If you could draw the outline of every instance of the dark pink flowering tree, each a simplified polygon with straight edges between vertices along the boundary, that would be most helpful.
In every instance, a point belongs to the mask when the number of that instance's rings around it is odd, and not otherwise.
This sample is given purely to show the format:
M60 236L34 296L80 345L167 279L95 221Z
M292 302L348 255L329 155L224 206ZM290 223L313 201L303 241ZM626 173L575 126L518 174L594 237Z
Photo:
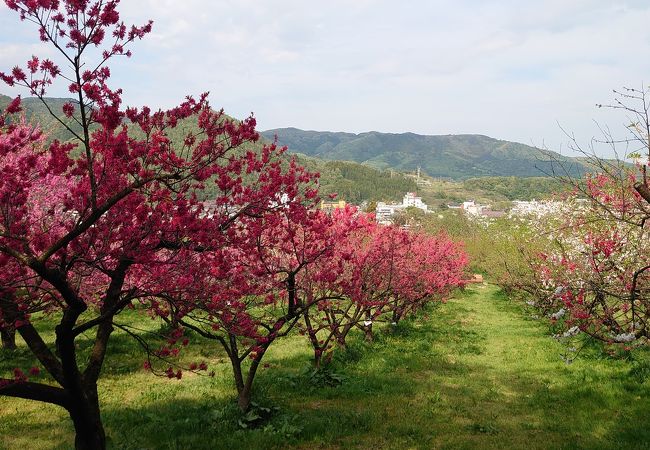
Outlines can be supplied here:
M358 254L363 251L360 244L376 226L370 214L363 214L353 208L348 207L344 209L337 209L332 213L333 225L331 230L333 238L333 251L325 258L321 258L315 265L304 272L298 281L302 293L305 298L319 299L311 308L304 310L302 314L302 321L297 324L301 334L306 335L314 351L314 363L316 368L320 368L323 361L328 362L335 342L336 335L332 330L330 315L324 318L323 315L335 308L350 308L353 303L343 288L342 282L356 275L351 272L351 263Z
M20 297L38 295L39 278L4 253L0 258L4 270L0 274L0 333L2 337L3 348L11 350L16 348L15 338L16 326L21 326L22 322L19 318L44 309L48 302L42 301L23 302ZM5 150L15 146L18 150L0 156L1 172L6 185L4 202L9 202L11 196L21 195L13 191L12 182L16 175L16 170L28 170L32 163L37 171L47 171L47 161L38 151L43 145L43 136L39 129L28 125L22 121L7 129L7 134L0 135L0 144ZM66 180L61 177L49 175L40 180L38 185L29 190L20 201L26 201L29 206L27 213L35 223L42 223L45 227L42 231L46 234L55 223L48 219L47 200L54 199L61 200L67 187ZM15 102L7 108L7 113L14 112L19 102ZM13 217L7 217L6 227L10 227ZM0 119L4 124L6 114L1 114Z
M220 257L214 259L204 283L213 285L187 303L187 309L172 310L180 303L175 299L171 302L170 314L177 316L180 324L220 343L231 361L240 410L245 411L250 407L254 379L263 358L269 348L277 339L287 335L295 326L305 312L324 299L305 290L302 281L308 275L318 281L336 278L336 265L328 265L329 272L320 270L322 261L331 260L337 241L342 224L352 222L344 220L334 227L333 218L314 208L313 194L308 190L306 196L296 191L284 193L274 210L262 212L255 218L245 218L231 228L237 245L224 247Z
M210 109L205 95L187 100L166 112L121 107L121 90L109 88L109 62L117 56L130 56L129 44L150 32L152 24L127 27L118 17L118 1L104 0L6 0L7 6L38 27L41 40L57 49L63 65L33 56L24 68L16 67L0 76L6 84L23 87L32 95L43 100L51 83L63 80L75 98L58 111L50 111L54 117L66 116L72 122L60 120L74 138L69 144L56 141L46 145L38 130L2 116L0 124L0 261L3 271L0 281L0 328L8 332L17 331L53 382L27 377L25 369L17 368L12 376L0 377L0 394L59 405L68 411L76 429L76 448L105 448L105 437L99 409L97 385L107 353L109 340L122 310L137 302L155 310L155 299L179 299L178 311L198 292L201 269L212 264L218 272L227 248L235 252L243 236L236 225L241 221L250 223L277 207L284 194L296 198L299 183L306 180L299 168L277 163L282 151L270 145L261 152L243 151L241 147L258 139L253 117L237 123ZM54 345L47 343L34 325L39 316L32 313L40 310L56 321ZM169 133L185 119L197 124L180 142L173 142ZM208 209L199 200L207 184L214 184L216 198ZM89 352L81 354L76 345L82 335L94 334ZM20 100L13 101L6 114L19 113ZM303 189L305 197L314 197L315 192ZM238 278L226 284L237 285ZM234 291L247 291L240 285Z
M442 233L434 236L416 232L410 232L408 245L397 262L391 292L391 297L383 312L386 316L390 315L391 322L396 324L405 316L416 312L429 302L444 300L452 290L465 284L465 270L469 260L462 246Z
M400 244L396 241L394 247L381 238L387 235L381 232L390 228L378 226L369 215L360 215L355 226L344 238L339 240L333 260L343 265L337 273L337 277L325 282L315 282L309 278L304 280L306 285L316 292L332 292L336 293L305 313L301 331L308 337L314 351L314 364L318 368L331 359L335 347L345 348L347 337L351 330L361 326L367 334L371 331L372 308L383 302L387 297L391 284L391 271L392 267L390 251ZM388 244L383 250L381 244ZM360 325L364 320L367 325Z
M317 367L329 360L335 346L345 348L348 335L354 328L364 331L367 340L372 340L373 323L389 321L395 324L407 314L415 312L428 302L441 299L455 287L462 285L463 272L467 262L467 256L458 245L443 236L427 236L392 226L388 227L378 225L372 220L360 218L360 222L338 242L334 260L343 266L337 273L337 277L326 282L312 282L306 283L316 292L337 292L306 312L302 326L314 350L314 362Z

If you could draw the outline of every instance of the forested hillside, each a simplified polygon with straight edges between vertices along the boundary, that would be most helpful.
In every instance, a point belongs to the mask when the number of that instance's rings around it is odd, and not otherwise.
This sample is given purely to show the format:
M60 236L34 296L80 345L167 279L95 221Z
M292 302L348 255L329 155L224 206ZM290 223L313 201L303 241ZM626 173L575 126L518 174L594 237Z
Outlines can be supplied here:
M70 99L60 98L47 98L47 106L36 98L24 97L21 102L24 113L27 120L32 123L38 123L47 135L48 139L52 140L57 139L61 141L68 141L73 137L48 110L48 108L55 113L60 120L68 125L75 130L80 130L77 124L75 124L73 119L65 117L62 113L62 108L65 103L70 101ZM0 109L4 109L8 105L12 98L8 96L0 94Z
M266 138L273 139L276 135L279 143L288 146L292 151L325 159L353 161L381 169L390 168L403 171L412 171L420 167L428 176L461 179L488 176L517 176L521 177L542 176L553 171L554 161L561 161L572 175L582 175L586 170L586 165L578 159L567 158L553 152L549 152L522 144L479 135L452 135L430 136L409 133L397 134L369 132L359 134L332 132L305 131L294 128L283 128L261 132Z
M332 193L338 193L337 197L348 202L357 204L364 201L394 201L401 200L405 192L417 191L418 187L413 179L407 177L400 173L379 170L356 163L344 161L325 161L315 158L299 156L299 162L313 171L321 173L320 179L321 195L325 196Z
M480 178L472 178L463 181L463 185L468 191L481 190L503 196L509 200L528 200L545 198L568 189L567 185L556 179L549 177L484 177Z

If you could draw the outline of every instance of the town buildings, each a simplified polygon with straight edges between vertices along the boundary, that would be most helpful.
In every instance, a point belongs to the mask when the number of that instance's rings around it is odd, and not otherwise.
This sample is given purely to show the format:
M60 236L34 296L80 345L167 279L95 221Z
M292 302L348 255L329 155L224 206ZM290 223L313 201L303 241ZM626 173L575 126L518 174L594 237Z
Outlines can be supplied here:
M506 215L506 212L501 210L492 210L490 205L483 205L479 204L472 200L469 201L466 201L459 205L447 205L449 209L458 209L462 211L469 216L477 218L489 218L489 219L502 217Z
M488 219L497 218L508 216L509 218L525 216L533 216L542 217L549 214L557 214L566 207L565 202L560 201L548 200L538 201L534 199L530 201L522 201L516 200L512 202L512 207L509 212L498 210L492 210L489 205L482 205L470 200L458 205L447 205L449 209L457 209L462 211L469 216L475 218L484 218Z

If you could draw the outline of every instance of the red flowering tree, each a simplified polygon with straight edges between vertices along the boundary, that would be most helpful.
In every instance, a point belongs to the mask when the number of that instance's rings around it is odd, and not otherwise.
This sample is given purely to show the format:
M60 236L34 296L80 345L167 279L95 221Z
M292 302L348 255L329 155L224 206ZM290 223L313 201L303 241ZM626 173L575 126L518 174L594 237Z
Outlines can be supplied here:
M12 350L16 348L15 336L16 326L23 324L19 317L23 315L27 316L38 311L45 309L47 302L40 301L20 302L15 296L38 296L40 279L23 266L5 254L0 254L0 263L4 269L0 274L0 332L4 349ZM15 169L24 170L33 163L37 171L47 171L47 161L37 150L43 146L43 136L39 129L28 125L23 122L17 122L6 134L0 135L0 144L5 150L15 146L17 150L0 156L2 178L10 184L5 192L5 196L12 196L18 194L12 190L11 183L16 177ZM68 185L64 178L56 176L47 176L40 180L39 184L30 189L23 198L30 206L27 212L35 223L41 223L45 228L41 231L46 234L54 223L48 216L46 199L54 199L61 200ZM16 101L9 106L4 114L0 114L0 122L4 123L7 114L16 112L20 102ZM5 197L5 202L11 201L9 197Z
M338 292L305 313L303 326L313 348L315 365L319 368L325 355L327 362L335 345L345 348L348 334L354 329L361 329L368 340L372 340L372 325L379 321L390 321L396 324L406 314L415 312L428 302L443 298L453 288L462 285L462 275L467 262L467 256L458 245L443 236L428 236L393 227L380 226L370 220L364 220L337 246L336 260L344 265L337 279L324 283L310 283L311 288L323 293Z
M453 241L443 234L433 236L421 233L411 233L408 251L400 258L398 267L393 278L393 285L391 299L384 311L385 315L390 312L392 323L397 323L406 315L416 312L429 302L443 300L453 289L464 285L465 269L468 263L468 257L460 244Z
M38 130L4 119L0 123L0 262L2 266L0 328L9 332L15 328L52 381L30 379L21 368L0 379L0 394L56 404L68 410L76 430L76 448L105 448L105 437L99 409L97 385L118 314L136 301L155 309L154 298L187 300L195 294L203 278L191 274L209 263L219 267L222 247L237 249L237 222L257 218L276 207L284 193L298 192L299 168L278 164L281 151L272 146L261 152L234 150L258 139L253 117L237 123L210 109L205 94L197 100L191 98L166 112L121 107L121 90L110 89L108 63L116 56L131 56L127 45L151 31L151 24L127 27L117 13L118 0L49 0L5 1L23 19L37 24L41 40L58 49L63 65L33 56L24 68L16 67L0 76L7 85L21 86L43 101L49 85L62 79L76 98L65 104L62 111L51 111L55 118L63 113L75 126L60 120L74 138L73 142L44 144ZM34 324L41 316L29 314L39 309L56 321L54 345L46 342ZM181 142L173 142L169 133L185 119L197 123ZM216 198L208 209L199 200L207 184L214 184ZM78 351L77 341L89 332L94 334L88 353ZM20 112L19 98L11 103L8 113ZM43 190L47 186L56 186L57 190Z
M333 222L334 249L329 257L320 259L315 265L303 273L299 280L300 288L306 298L319 299L318 303L303 311L303 320L297 324L301 333L307 336L314 350L314 364L318 369L325 355L331 355L330 351L336 342L337 332L341 325L342 317L347 317L355 303L346 293L342 284L344 280L357 277L358 273L352 273L353 262L364 252L362 242L369 237L376 225L370 214L363 214L356 210L348 208L332 212ZM336 317L332 314L333 310L341 316Z
M264 212L256 217L244 219L231 228L234 244L223 249L220 257L215 259L203 282L212 286L186 304L186 309L172 310L180 303L175 299L171 302L169 314L177 317L180 324L220 343L230 360L238 395L238 405L242 411L247 411L251 403L253 383L260 364L269 347L278 339L289 334L303 314L333 293L320 296L304 288L303 280L307 277L317 282L335 279L341 265L332 262L333 251L346 228L343 223L351 225L352 210L347 210L348 221L341 217L341 222L334 226L332 217L314 208L313 194L308 189L306 197L296 191L284 193L274 210ZM310 175L303 173L306 182ZM323 262L328 260L327 271Z

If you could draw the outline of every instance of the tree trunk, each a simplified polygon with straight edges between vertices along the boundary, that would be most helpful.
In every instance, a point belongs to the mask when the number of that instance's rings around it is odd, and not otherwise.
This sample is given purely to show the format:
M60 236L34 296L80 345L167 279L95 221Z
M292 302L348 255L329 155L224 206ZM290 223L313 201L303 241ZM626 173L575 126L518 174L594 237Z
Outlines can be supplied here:
M322 349L318 348L314 350L314 358L313 362L316 369L320 369L322 365L322 363L321 365L323 353Z
M314 366L320 369L323 349L320 345L318 338L317 333L312 326L311 321L309 317L308 310L303 313L303 318L309 339L311 344L314 351Z
M252 398L252 391L251 387L245 387L238 395L238 406L241 412L245 413L249 410Z
M86 375L81 373L78 366L75 341L75 335L73 328L78 318L87 308L85 304L75 297L72 306L64 310L60 323L55 327L57 352L61 362L63 379L62 386L69 395L68 411L75 428L75 449L80 450L98 449L102 450L106 449L105 434L101 420L96 381L100 373L102 357L96 361L97 354L91 353L88 371L94 374ZM110 334L110 330L103 337L106 343ZM90 371L90 365L98 365ZM103 329L101 325L97 334Z
M370 326L365 326L364 330L365 336L365 341L369 343L371 343L373 342L373 338L372 325L368 325Z
M243 389L239 392L238 399L238 406L243 414L249 410L252 398L252 391L253 383L257 369L263 356L263 353L252 361Z
M366 342L373 342L372 321L372 316L369 310L366 313L366 319L363 324L363 328Z
M75 439L75 450L104 450L106 447L106 438L104 429L102 424L96 386L91 386L78 395L71 396L71 403L69 409L69 413L74 425L76 434Z
M17 318L17 308L15 302L15 297L12 295L4 294L0 296L0 312L1 312L5 322L7 324L6 328L0 329L0 335L3 348L7 350L14 350L17 348L15 338L16 330L13 325L14 322Z
M242 370L241 365L241 360L239 360L238 355L232 355L230 356L236 388L239 395L243 391L244 387L244 383Z
M334 350L330 348L324 359L321 355L321 365L325 365L326 366L330 364L333 358L334 352L332 351Z
M11 328L7 328L0 330L0 335L2 343L2 347L6 350L13 350L17 349L15 336L16 332L12 326Z

